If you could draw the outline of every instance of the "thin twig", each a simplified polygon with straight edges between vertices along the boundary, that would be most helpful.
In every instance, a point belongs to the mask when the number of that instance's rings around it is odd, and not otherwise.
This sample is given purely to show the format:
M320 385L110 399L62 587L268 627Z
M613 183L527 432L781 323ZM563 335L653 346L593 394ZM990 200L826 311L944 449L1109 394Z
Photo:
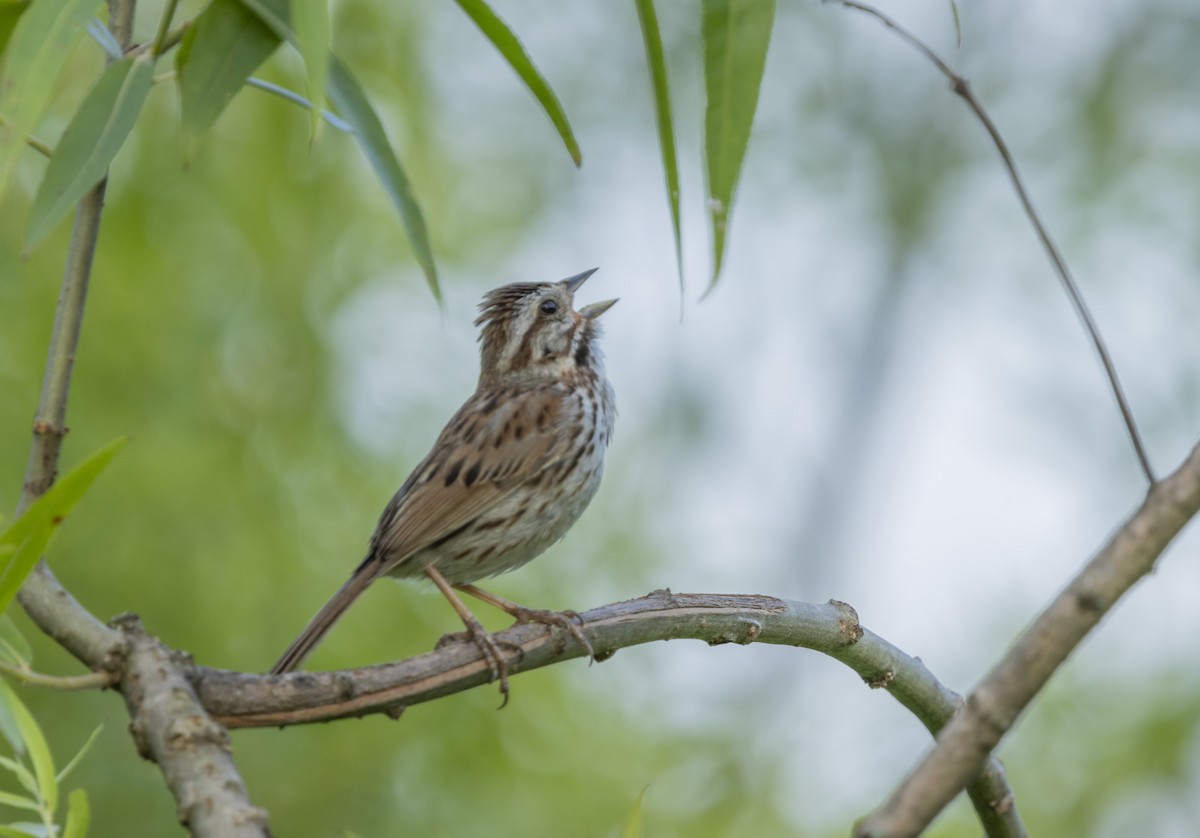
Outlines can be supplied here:
M159 24L151 52L154 57L160 56L168 47L168 39L171 33L170 26L178 4L178 0L166 0L160 18Z
M58 676L48 675L0 661L0 671L8 674L19 682L65 691L72 691L108 688L116 684L118 680L114 674L105 671L93 672L77 676Z
M1064 259L1030 198L1011 154L997 127L972 91L966 79L958 73L930 47L887 15L868 5L852 0L833 0L844 7L862 12L875 18L924 55L949 80L952 91L964 100L983 125L999 154L1019 199L1058 276L1100 359L1142 470L1149 483L1154 485L1156 478L1139 431L1105 343L1085 301Z
M50 159L53 155L53 149L46 143L33 135L28 135L25 140L26 144L45 157ZM8 121L2 116L0 116L0 126L8 125Z
M581 614L580 625L595 651L597 660L606 660L619 649L658 640L693 638L714 644L757 642L809 648L828 654L855 670L870 687L885 689L935 734L959 708L962 698L939 682L919 659L911 657L861 626L854 609L843 603L809 604L756 595L675 594L659 590L643 598L603 606ZM407 707L488 683L489 667L472 643L449 643L430 653L396 663L347 671L260 676L196 667L192 680L205 708L228 727L277 727L375 713L397 716ZM508 661L510 675L588 655L583 645L565 629L537 624L520 624L497 635L502 649L514 649ZM1001 765L995 758L969 791L988 836L1018 838L1026 834Z
M1196 446L1181 468L1153 486L1141 507L1039 616L969 696L964 707L938 735L936 746L899 786L887 803L860 824L858 838L900 838L918 835L978 772L983 762L1061 664L1114 605L1138 581L1153 570L1161 553L1200 509L1200 445Z

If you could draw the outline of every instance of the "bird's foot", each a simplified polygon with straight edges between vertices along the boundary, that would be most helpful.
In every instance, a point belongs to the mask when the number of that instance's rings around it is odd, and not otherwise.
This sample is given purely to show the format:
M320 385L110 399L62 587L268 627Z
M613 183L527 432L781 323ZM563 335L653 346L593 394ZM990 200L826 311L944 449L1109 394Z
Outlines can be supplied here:
M504 609L515 618L517 624L537 623L560 628L568 632L588 654L589 663L594 662L596 658L594 650L590 642L581 629L582 619L578 613L572 610L557 611L538 609L531 609L516 605L513 609Z
M507 704L510 696L508 682L509 666L505 646L519 659L524 655L524 650L519 644L500 639L485 629L476 619L469 620L464 620L466 631L447 634L439 639L435 648L443 648L453 642L468 641L474 644L481 654L489 670L489 684L498 680L502 698L501 709Z

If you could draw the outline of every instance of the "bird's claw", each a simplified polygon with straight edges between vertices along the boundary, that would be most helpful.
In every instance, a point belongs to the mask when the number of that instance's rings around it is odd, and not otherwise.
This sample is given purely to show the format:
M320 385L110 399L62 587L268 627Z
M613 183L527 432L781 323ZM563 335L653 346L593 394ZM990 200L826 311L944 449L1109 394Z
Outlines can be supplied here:
M540 623L545 625L558 627L568 632L588 654L589 660L589 665L596 660L595 652L590 642L581 629L582 619L578 613L572 610L556 611L518 607L508 611L516 620L517 624Z

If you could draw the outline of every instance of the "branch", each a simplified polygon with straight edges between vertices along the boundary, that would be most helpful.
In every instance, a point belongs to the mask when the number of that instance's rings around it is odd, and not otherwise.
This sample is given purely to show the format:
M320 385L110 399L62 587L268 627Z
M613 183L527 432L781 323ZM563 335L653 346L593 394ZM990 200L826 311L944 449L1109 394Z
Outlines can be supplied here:
M1151 488L1144 503L1064 590L1046 608L968 698L964 707L938 736L936 746L879 810L862 822L857 836L914 836L921 832L977 773L984 760L1063 661L1129 589L1154 569L1159 556L1189 520L1200 511L1200 444L1177 471Z
M642 598L600 607L579 616L599 661L612 656L618 649L658 640L692 638L713 644L758 642L810 648L825 653L854 669L873 688L885 688L933 733L943 726L961 705L961 698L939 682L922 663L861 626L853 608L837 601L817 606L758 595L675 594L660 590ZM191 678L205 709L227 727L278 727L381 712L397 718L406 707L488 683L489 670L474 644L451 642L430 653L395 663L346 671L263 676L196 667ZM520 648L508 662L511 675L586 655L585 649L564 630L526 623L497 634L503 648ZM1025 836L1002 765L995 758L971 787L971 797L989 836Z
M925 43L888 16L871 6L852 0L834 0L844 7L862 12L875 18L924 55L949 80L952 91L963 99L982 124L996 148L1024 210L1047 254L1058 277L1098 354L1142 470L1148 482L1153 485L1156 479L1133 415L1104 341L1085 301L1063 257L1036 209L1025 187L1012 156L998 129L963 77Z
M110 688L118 684L118 679L113 673L106 671L92 672L76 676L56 676L36 672L26 666L16 666L0 660L0 671L23 683L63 691L75 691Z
M130 729L142 756L157 763L178 803L179 820L193 835L226 838L264 838L269 835L266 812L251 805L231 754L231 746L226 731L205 713L174 654L157 639L145 633L136 617L127 615L117 620L129 642L129 658L122 687L131 719Z

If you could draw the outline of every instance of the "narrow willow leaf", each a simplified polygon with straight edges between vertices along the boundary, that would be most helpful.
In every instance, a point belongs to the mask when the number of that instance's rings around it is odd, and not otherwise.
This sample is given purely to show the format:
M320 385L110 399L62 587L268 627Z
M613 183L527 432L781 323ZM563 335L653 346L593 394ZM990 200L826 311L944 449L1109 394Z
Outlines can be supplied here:
M45 111L59 75L66 65L70 53L82 35L84 26L98 4L98 0L52 0L32 4L17 22L12 33L0 80L0 200L4 195L27 137L32 133Z
M59 783L69 776L90 750L101 733L103 729L103 724L95 728L84 744L76 754L64 768L58 773L57 778Z
M68 796L68 806L66 819L61 838L85 838L90 821L90 807L86 793L83 789L75 789Z
M36 501L0 535L0 544L15 545L16 549L0 571L0 613L8 607L16 593L43 553L59 526L101 472L124 446L126 440L122 438L102 448L61 479Z
M21 755L25 752L24 744L14 717L8 706L0 701L0 733L8 743L16 755ZM6 757L0 757L0 766L18 776L22 767L17 762Z
M716 284L721 270L732 204L750 135L775 14L775 0L702 0L706 99L705 140L710 222L713 242L713 270L710 289Z
M28 641L15 625L7 614L0 614L0 659L14 667L21 668L29 665L32 661L32 651Z
M335 54L330 53L329 77L327 83L327 96L343 117L353 128L353 132L376 176L398 212L417 261L435 298L440 303L442 298L431 247L423 215L413 195L410 182L388 140L384 127L357 80ZM239 0L280 38L295 43L295 35L282 15L272 8L268 0Z
M961 21L958 4L955 0L949 0L954 24L956 39L956 48L962 48L962 32Z
M549 84L535 66L515 34L494 12L484 0L455 0L516 72L539 103L557 130L569 154L577 167L581 165L581 152L562 106Z
M0 0L0 54L2 54L21 15L29 7L29 0Z
M48 838L44 825L33 823L15 823L7 825L0 825L0 838Z
M58 798L58 787L54 763L44 736L35 719L6 681L0 678L0 701L8 707L17 726L31 761L37 782L37 791L41 801L49 811L53 811L57 808Z
M649 787L648 785L642 788L620 831L619 838L641 838L643 827L643 818L642 813L645 796Z
M38 811L40 807L37 802L26 798L19 795L7 792L0 792L0 805L26 810Z
M181 102L181 135L185 159L192 157L200 139L215 122L233 97L243 86L250 75L274 52L281 40L257 15L238 0L212 0L185 34L176 58L177 79ZM285 1L274 0L272 7Z
M296 45L305 63L306 75L306 91L313 106L310 110L310 142L315 141L321 122L321 113L328 74L331 33L327 0L291 0L291 16L296 38Z
M85 30L90 37L103 49L107 57L113 61L121 60L124 56L124 52L116 38L103 22L94 17L86 25Z
M245 81L247 85L275 95L307 110L315 110L313 103L293 91L275 84L252 76ZM353 134L353 127L330 111L322 109L319 114L328 124L340 131Z
M409 179L392 149L383 126L356 79L336 56L331 56L328 95L340 113L354 128L354 132L367 159L399 214L415 256L425 275L428 286L440 304L442 298L431 247L423 214L414 197Z
M674 236L675 250L681 294L684 286L680 205L680 189L675 137L670 102L665 54L653 0L635 0L650 72L655 107L657 130Z
M106 173L111 162L125 142L137 119L153 84L154 62L147 54L111 63L89 92L67 127L48 166L30 211L25 246L27 251L33 248Z

